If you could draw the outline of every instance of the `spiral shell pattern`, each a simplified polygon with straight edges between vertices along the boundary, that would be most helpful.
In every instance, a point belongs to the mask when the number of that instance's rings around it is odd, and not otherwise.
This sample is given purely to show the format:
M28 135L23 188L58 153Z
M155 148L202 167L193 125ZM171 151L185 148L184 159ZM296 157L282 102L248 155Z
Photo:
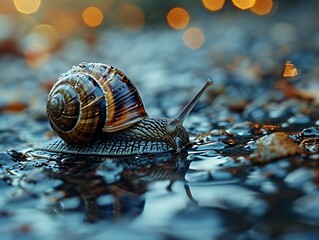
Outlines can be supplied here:
M54 85L49 94L47 105L47 115L52 128L62 139L71 144L80 145L91 143L98 141L103 132L113 132L124 129L140 121L148 116L145 110L140 96L136 88L130 80L120 70L108 65L97 63L81 63L62 75Z

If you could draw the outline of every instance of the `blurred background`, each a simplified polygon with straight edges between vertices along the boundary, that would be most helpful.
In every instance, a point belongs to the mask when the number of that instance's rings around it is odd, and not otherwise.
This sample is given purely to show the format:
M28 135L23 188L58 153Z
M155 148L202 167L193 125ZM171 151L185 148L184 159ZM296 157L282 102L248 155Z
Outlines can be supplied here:
M295 37L299 27L291 23L298 19L298 12L294 11L295 17L289 15L292 9L298 9L305 12L309 10L316 1L240 0L217 0L183 1L179 0L165 1L119 0L67 1L58 0L54 1L28 0L0 0L0 55L9 54L18 56L24 59L28 65L37 69L47 62L54 53L61 51L68 42L78 38L90 47L95 45L99 39L100 34L106 31L121 31L138 33L150 28L158 28L180 32L180 36L175 40L181 42L186 48L193 49L206 48L210 43L210 37L213 33L212 28L219 28L219 24L224 25L227 20L228 27L238 26L237 18L246 18L253 20L245 24L254 25L254 21L267 21L271 18L286 19L279 24L273 26L266 32L279 43L289 43ZM234 29L232 38L241 33L239 29ZM318 18L313 18L313 24L318 26ZM247 30L252 26L242 25L241 28ZM107 40L103 43L106 50L109 45ZM227 32L227 28L222 30Z
M0 0L0 92L0 112L27 110L45 113L44 109L47 93L60 74L83 61L105 63L119 68L135 83L140 91L147 108L156 115L162 114L161 109L170 109L167 115L174 115L187 98L181 95L173 99L177 107L171 107L171 93L166 96L161 94L177 87L183 92L185 88L189 90L188 94L193 96L192 90L198 89L206 79L213 76L217 86L221 85L236 84L252 86L280 77L280 71L285 61L292 60L303 77L302 87L314 88L319 74L316 66L318 62L319 35L318 1L277 0L213 0L183 1L179 0L161 1L119 0L64 1L60 0L51 1L31 0ZM165 98L160 104L153 100L153 96L161 95Z
M318 1L277 0L218 0L184 1L180 0L154 1L129 0L53 1L29 0L0 0L0 112L19 112L27 110L33 115L44 116L47 93L60 74L83 61L105 63L119 68L136 84L150 114L171 116L177 113L188 98L181 94L185 93L191 96L203 83L208 78L213 76L216 86L234 84L253 86L280 77L280 72L285 61L292 60L303 77L301 84L305 87L314 89L319 75L316 66L318 62L319 34ZM178 88L182 92L177 96L171 94L171 90ZM163 98L160 102L153 100L155 95L158 99ZM172 99L177 107L171 105Z
M136 32L155 25L160 25L165 28L184 31L182 40L187 48L200 48L204 44L206 32L199 27L194 27L199 19L204 18L209 19L211 15L220 14L237 14L241 11L250 14L260 16L275 15L279 7L288 8L299 1L283 1L279 2L271 0L213 0L191 1L148 1L134 0L70 1L66 2L59 0L53 2L37 0L1 0L0 16L1 30L0 40L2 53L20 54L32 65L36 65L36 58L40 62L45 60L45 56L55 51L67 40L73 37L81 37L92 45L96 39L96 35L105 30L120 29L120 30Z

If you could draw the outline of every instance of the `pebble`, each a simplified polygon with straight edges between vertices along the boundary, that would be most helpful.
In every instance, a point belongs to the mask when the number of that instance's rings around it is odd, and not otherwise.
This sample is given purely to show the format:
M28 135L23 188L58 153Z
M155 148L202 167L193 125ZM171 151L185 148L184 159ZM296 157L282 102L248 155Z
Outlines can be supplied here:
M304 184L310 181L310 183L315 176L315 175L312 169L302 168L298 169L297 169L287 175L284 179L288 186L294 188L302 189Z
M311 127L303 129L301 133L302 133L303 136L319 136L319 128L317 127Z
M279 188L278 188L274 182L268 181L264 181L266 182L262 183L261 188L262 191L266 193L273 193L277 192Z
M265 163L281 158L293 155L302 153L302 151L300 147L290 139L288 135L284 133L280 132L276 132L266 136L262 137L257 140L257 147L251 155L251 158L253 162L258 163Z
M237 123L230 128L227 129L227 131L228 133L243 136L249 136L253 134L253 132L252 132L254 128L254 123L248 122L245 122L241 123Z
M311 121L310 117L302 114L298 114L298 115L291 117L288 119L288 123L293 124L305 124L310 122Z
M312 153L317 153L319 149L319 139L317 138L309 138L305 139L301 142L299 146L304 149Z
M66 198L59 201L61 205L61 207L65 210L70 210L74 209L79 208L81 203L79 198L77 197L73 197L69 198Z
M296 200L293 205L294 205L294 210L299 214L304 217L308 220L314 223L318 223L319 219L319 205L318 201L319 197L319 193L315 191L313 192L308 194Z
M219 150L223 149L228 146L227 144L220 142L211 142L213 143L208 143L199 145L199 146L194 148L195 150L200 151L204 151Z

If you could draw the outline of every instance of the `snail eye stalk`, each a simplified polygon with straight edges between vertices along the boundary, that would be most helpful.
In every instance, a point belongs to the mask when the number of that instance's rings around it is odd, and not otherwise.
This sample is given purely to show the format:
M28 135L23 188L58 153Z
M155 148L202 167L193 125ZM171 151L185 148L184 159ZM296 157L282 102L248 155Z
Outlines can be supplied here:
M188 103L176 117L167 125L171 125L172 124L171 122L178 122L183 123L185 119L188 115L191 112L198 101L199 99L203 94L209 86L213 85L213 83L214 83L212 79L208 79L204 86L199 91Z

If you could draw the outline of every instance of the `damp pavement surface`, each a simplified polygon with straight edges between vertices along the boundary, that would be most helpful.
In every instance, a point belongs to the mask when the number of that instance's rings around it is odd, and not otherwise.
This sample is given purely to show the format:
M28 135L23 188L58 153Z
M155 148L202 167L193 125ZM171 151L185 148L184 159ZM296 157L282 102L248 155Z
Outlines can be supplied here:
M39 68L31 68L18 56L0 55L1 78L0 85L0 239L253 239L318 239L319 235L319 71L319 38L317 9L307 4L301 11L296 5L283 13L263 18L241 13L212 16L197 23L206 33L205 44L198 50L188 49L181 40L183 32L170 30L161 26L149 27L135 33L110 30L100 33L93 45L75 38L67 42ZM32 151L33 146L56 137L52 132L45 116L45 104L49 89L60 74L83 61L105 63L117 67L127 75L138 88L146 109L150 116L174 117L209 77L216 82L201 99L185 122L185 127L190 133L194 146L180 153L152 154L122 157L75 156ZM299 74L293 78L282 78L283 66L288 59L298 68Z

